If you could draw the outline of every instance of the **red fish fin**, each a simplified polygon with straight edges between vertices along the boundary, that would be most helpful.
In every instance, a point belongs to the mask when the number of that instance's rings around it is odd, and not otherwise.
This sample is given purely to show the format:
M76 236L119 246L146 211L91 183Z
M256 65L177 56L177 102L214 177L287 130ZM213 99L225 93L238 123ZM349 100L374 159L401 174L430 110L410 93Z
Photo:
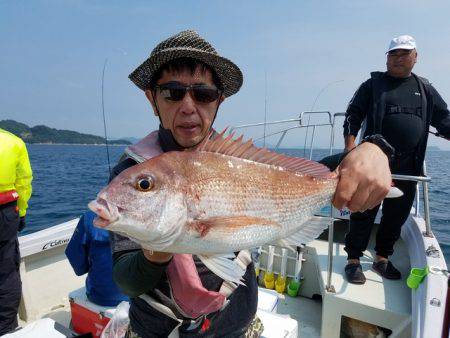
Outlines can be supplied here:
M253 225L269 225L278 227L281 226L277 223L263 218L244 216L235 216L233 217L213 217L205 219L195 219L189 223L189 227L199 232L200 236L203 237L213 228L218 228L218 227L230 229L231 231L239 227L243 227Z
M325 166L319 163L302 158L291 157L271 151L265 148L259 148L254 145L251 139L244 143L242 135L236 139L233 138L234 134L229 135L225 138L226 128L223 131L215 136L213 132L195 149L198 151L212 152L248 160L260 163L276 166L292 172L309 175L318 178L330 178L330 170Z

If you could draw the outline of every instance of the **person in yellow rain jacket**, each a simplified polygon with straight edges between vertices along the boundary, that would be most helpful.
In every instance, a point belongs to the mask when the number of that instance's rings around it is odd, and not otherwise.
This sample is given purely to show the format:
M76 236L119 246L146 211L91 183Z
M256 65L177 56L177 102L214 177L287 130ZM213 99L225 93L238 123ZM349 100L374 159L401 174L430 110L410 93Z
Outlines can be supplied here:
M0 128L0 336L15 329L18 325L17 320L18 309L21 297L21 281L19 272L20 258L18 239L18 232L24 228L25 224L25 217L29 199L32 191L31 183L32 179L32 172L25 143L18 137Z

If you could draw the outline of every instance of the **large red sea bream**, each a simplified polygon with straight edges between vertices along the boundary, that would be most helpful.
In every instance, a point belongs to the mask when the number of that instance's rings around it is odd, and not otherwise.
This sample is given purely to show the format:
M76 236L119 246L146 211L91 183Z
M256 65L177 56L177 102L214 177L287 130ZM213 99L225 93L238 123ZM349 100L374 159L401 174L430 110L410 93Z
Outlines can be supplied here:
M231 135L225 138L223 133L207 141L194 150L167 152L128 169L124 171L99 193L97 199L88 205L98 216L94 224L130 238L146 249L165 252L197 254L206 265L226 279L233 280L240 278L229 274L233 268L226 254L271 243L281 243L296 245L308 242L318 236L326 226L326 222L308 222L314 212L329 203L337 185L337 180L327 167L315 162L299 158L294 158L255 147L250 141L243 144L242 138L234 140Z

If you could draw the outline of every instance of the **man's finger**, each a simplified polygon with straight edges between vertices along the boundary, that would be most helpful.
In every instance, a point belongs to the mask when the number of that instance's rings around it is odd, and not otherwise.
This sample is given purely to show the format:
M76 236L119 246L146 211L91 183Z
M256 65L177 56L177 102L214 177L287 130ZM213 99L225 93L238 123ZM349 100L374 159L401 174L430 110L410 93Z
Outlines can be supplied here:
M357 188L357 184L355 181L344 175L341 175L337 185L335 194L332 201L333 204L336 208L341 209L345 207L351 200L353 195Z
M355 212L367 210L367 202L369 198L371 191L368 187L359 184L349 203L347 205L350 211Z
M385 194L386 193L381 192L381 193L376 191L372 191L368 198L365 205L364 206L367 210L372 209L378 205L383 201Z

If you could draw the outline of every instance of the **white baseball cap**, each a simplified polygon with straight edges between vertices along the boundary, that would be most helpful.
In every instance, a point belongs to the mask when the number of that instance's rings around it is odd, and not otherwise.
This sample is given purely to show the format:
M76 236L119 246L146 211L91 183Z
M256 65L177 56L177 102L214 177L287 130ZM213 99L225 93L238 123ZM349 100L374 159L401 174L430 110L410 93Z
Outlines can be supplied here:
M412 36L406 35L403 35L396 37L391 40L388 50L386 53L393 50L400 49L404 49L409 50L416 49L416 44L415 40Z

